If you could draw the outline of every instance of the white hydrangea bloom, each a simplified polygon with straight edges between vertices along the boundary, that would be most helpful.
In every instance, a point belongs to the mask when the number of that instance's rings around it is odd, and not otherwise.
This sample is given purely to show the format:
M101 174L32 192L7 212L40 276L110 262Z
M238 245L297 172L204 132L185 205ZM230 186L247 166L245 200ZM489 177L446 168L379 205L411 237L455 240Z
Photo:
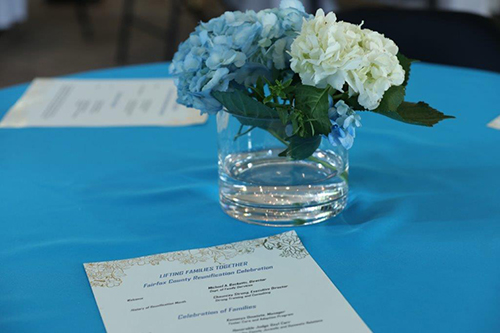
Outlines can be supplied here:
M402 84L404 80L404 71L397 58L398 48L394 42L378 33L347 22L337 21L334 13L324 14L323 10L319 9L316 14L315 18L304 22L300 33L291 45L291 69L300 75L303 84L324 88L329 85L338 90L343 92L344 84L348 84L350 96L358 94L358 102L364 107L371 110L377 108L385 92L392 86Z

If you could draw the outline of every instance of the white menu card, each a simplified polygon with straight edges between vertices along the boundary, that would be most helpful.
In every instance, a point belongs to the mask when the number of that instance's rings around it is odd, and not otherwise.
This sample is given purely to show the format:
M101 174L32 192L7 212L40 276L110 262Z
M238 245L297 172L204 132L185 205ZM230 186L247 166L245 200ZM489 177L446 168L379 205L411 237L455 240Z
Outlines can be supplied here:
M85 127L118 126L178 126L205 123L208 115L200 115L200 111L180 105L176 102L177 92L173 79L146 79L112 80L99 79L95 80L79 79L35 79L21 99L9 110L0 123L0 128L33 127Z
M190 332L247 333L281 332L292 333L370 332L370 330L308 253L295 232L291 231L274 236L200 249L160 254L132 259L84 264L85 269L107 331L113 333L144 332Z

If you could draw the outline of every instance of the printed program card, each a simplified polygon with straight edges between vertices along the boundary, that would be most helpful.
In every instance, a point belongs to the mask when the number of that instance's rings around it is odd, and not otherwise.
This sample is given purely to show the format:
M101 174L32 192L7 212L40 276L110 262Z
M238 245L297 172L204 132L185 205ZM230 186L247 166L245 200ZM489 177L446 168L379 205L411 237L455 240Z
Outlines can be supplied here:
M487 124L488 127L500 130L500 116L496 118Z
M198 110L184 107L176 102L177 92L173 79L90 80L84 79L35 79L22 97L8 112L0 123L0 128L25 127L81 127L124 126L179 126L205 123L208 115L200 115Z
M87 275L107 331L111 333L146 332L180 332L257 333L272 332L297 333L370 332L369 329L309 254L294 231L289 231L275 236L200 249L160 254L132 259L84 264Z

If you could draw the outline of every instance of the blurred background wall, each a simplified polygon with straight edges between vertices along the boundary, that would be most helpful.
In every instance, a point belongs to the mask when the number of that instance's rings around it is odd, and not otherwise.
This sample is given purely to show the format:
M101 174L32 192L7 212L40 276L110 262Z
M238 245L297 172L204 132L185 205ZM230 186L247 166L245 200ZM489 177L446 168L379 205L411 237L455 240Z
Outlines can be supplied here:
M164 61L172 57L179 42L185 39L197 23L219 15L229 9L259 9L277 6L280 0L39 0L0 0L0 87L29 81L36 77L53 76L120 65ZM500 0L311 0L303 1L310 13L319 7L337 12L340 18L357 23L363 18L368 28L387 30L382 32L404 45L406 37L409 46L421 34L427 23L430 35L440 31L446 36L456 31L454 38L460 38L460 29L473 21L479 25L472 30L468 29L467 40L457 40L466 45L474 38L485 42L480 45L487 54L497 35L490 30L489 23L499 27ZM470 13L463 16L452 16L452 28L436 13ZM454 55L436 49L437 57L428 60L442 63ZM452 63L448 64L468 65L468 63ZM471 62L470 67L480 67ZM495 57L494 51L489 57Z

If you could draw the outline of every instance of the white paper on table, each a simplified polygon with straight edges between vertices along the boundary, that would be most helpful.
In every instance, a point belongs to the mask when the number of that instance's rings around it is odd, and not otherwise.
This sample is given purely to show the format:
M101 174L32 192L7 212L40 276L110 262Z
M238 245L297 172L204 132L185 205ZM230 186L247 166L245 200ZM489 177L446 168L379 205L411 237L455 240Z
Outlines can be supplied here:
M488 127L500 130L500 116L496 118L487 124Z
M371 332L354 310L305 249L294 230L274 236L207 248L160 254L132 259L84 264L85 269L103 320L108 333L148 332L152 333L173 332L261 333L270 331L292 333Z
M179 126L205 123L208 115L200 115L199 111L191 108L184 107L176 102L177 92L173 79L90 80L82 79L35 79L21 99L9 110L0 123L0 128L21 127L87 127L118 126Z

